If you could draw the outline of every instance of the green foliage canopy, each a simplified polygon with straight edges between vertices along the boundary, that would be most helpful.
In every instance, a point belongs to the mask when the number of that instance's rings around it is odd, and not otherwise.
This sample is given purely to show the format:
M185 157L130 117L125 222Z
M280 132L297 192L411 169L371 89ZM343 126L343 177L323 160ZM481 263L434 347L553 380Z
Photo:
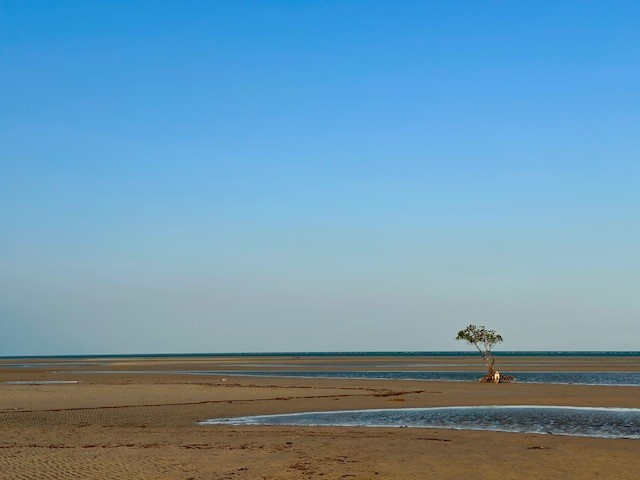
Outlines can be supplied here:
M494 330L489 330L483 326L469 325L464 330L460 330L455 340L464 340L469 344L475 346L482 355L485 361L488 365L492 358L491 351L495 345L502 342L503 338Z

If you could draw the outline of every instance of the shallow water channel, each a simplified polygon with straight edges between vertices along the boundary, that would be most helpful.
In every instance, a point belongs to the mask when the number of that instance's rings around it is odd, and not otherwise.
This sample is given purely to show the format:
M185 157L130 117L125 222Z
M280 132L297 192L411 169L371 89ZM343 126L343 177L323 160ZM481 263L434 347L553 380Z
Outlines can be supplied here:
M195 375L214 375L276 377L320 378L364 379L422 380L427 381L476 381L485 373L477 371L392 371L354 370L332 371L328 370L318 371L255 370L257 371L228 370L224 371L201 371L183 372ZM589 385L630 386L640 386L640 372L609 372L587 371L523 371L519 372L505 372L516 377L517 382L526 383L576 384Z
M610 438L627 438L640 439L640 409L620 408L600 408L545 406L467 406L459 407L359 410L297 413L293 414L252 416L232 418L211 419L199 423L203 425L258 425L380 427L406 427L481 430Z

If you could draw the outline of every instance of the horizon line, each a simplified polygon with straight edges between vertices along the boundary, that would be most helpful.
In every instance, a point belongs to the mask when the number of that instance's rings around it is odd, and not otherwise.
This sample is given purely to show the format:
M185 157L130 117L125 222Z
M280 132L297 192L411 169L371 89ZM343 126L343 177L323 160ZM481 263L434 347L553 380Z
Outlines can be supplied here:
M159 352L145 353L110 353L88 354L45 354L23 355L0 355L0 359L58 358L83 358L160 357L170 357L174 356L185 357L212 357L257 356L380 356L389 355L398 356L402 355L411 356L444 356L448 355L463 356L479 356L477 352L462 350L399 350L387 351L383 350L343 351L329 351L275 351L253 352L177 352L163 353ZM556 354L560 356L616 355L625 356L640 356L640 351L626 350L494 350L493 353L497 355L520 356L546 354Z

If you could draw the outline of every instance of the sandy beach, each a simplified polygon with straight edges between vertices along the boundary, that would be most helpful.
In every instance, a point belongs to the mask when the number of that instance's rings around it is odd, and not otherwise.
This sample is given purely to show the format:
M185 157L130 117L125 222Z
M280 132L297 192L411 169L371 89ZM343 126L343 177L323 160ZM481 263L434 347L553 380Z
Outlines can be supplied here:
M0 384L0 476L4 479L252 479L347 478L540 479L563 478L635 479L640 468L640 440L415 428L224 426L196 424L205 419L248 415L332 410L469 405L552 405L629 407L640 408L640 391L637 387L534 384L521 383L493 385L470 382L444 382L251 377L224 375L191 376L169 373L173 371L278 368L318 369L339 366L344 369L374 364L380 369L481 368L476 357L246 357L208 358L164 357L160 358L82 359L1 360L0 382L79 382L48 384ZM561 370L640 371L640 357L505 357L498 360L512 371L539 370Z

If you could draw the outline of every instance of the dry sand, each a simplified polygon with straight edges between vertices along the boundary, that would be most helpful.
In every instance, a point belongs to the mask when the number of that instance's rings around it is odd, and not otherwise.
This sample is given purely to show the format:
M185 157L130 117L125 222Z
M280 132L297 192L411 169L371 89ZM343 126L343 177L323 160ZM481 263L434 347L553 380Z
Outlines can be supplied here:
M259 414L348 409L473 405L521 404L640 407L640 387L512 384L491 385L469 382L441 382L230 377L132 373L126 371L257 369L256 365L293 364L299 369L376 363L381 368L424 368L410 365L440 363L477 365L478 359L455 357L299 358L233 358L219 359L194 358L96 359L89 365L77 365L77 360L33 367L0 366L0 381L78 380L78 384L25 385L0 384L0 479L338 479L343 478L436 479L638 479L640 468L640 440L608 439L488 432L401 428L329 428L245 426L199 426L196 422L210 418ZM640 371L639 357L529 357L499 359L517 369ZM99 374L91 370L117 370L125 373ZM7 359L0 364L18 363Z

